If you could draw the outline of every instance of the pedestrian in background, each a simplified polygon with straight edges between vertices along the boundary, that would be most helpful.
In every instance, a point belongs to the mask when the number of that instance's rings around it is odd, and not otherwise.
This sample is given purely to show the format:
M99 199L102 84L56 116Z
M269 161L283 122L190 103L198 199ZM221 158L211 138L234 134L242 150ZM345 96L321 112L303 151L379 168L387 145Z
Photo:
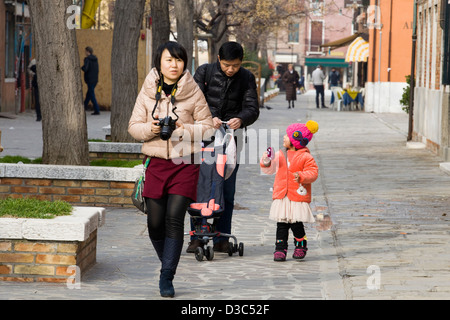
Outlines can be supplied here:
M152 157L145 174L145 180L143 192L145 199L147 211L147 223L150 240L161 262L160 279L159 284L161 297L173 297L175 293L173 281L179 261L184 241L184 221L186 211L191 202L197 201L197 186L199 175L199 164L194 164L194 153L201 151L201 140L209 130L213 134L213 123L210 111L204 96L186 67L188 58L186 50L179 44L175 42L168 42L159 46L156 53L154 62L155 66L148 75L137 98L129 123L128 131L137 141L143 141L142 152L147 158ZM160 120L166 119L170 116L176 125L168 140L161 133L166 131L167 127L162 131ZM194 142L195 137L200 140Z
M300 93L303 94L304 94L306 90L305 89L305 79L304 75L302 75L300 76L299 85Z
M315 220L310 208L311 196L311 185L318 177L318 167L308 148L306 147L318 130L318 126L317 122L309 120L306 124L299 123L291 124L287 129L284 137L283 145L287 150L281 150L276 153L273 161L269 158L266 151L261 159L260 164L263 172L267 174L276 174L273 189L273 201L270 210L269 218L277 222L276 239L274 257L274 261L285 261L287 256L289 229L293 231L295 248L293 255L293 259L303 259L307 251L307 239L304 227L304 223L313 223Z
M293 64L289 64L288 66L288 70L283 74L282 78L284 85L286 89L286 99L288 102L288 109L293 108L294 108L294 101L296 101L297 88L299 85L299 80L300 78L298 73L294 68Z
M334 87L338 87L340 83L340 75L339 71L335 70L337 69L333 67L329 75L329 79L328 82L331 90Z
M84 60L84 64L81 68L84 72L84 79L87 86L87 90L86 97L84 103L84 107L86 111L88 109L88 105L90 101L93 103L94 111L91 115L100 115L100 110L96 99L95 92L95 88L98 82L99 66L98 62L98 58L93 54L93 49L90 47L85 47L85 54L86 56Z
M326 78L321 65L318 65L316 69L313 71L312 76L313 85L314 85L316 92L316 108L320 108L319 105L319 95L321 95L321 104L322 108L328 108L325 106L324 89L324 85L323 83L325 79Z
M40 121L42 120L40 104L39 92L37 78L37 74L36 61L34 58L30 63L28 67L29 74L32 76L32 86L34 98L35 107L36 115L36 121Z
M203 92L210 108L214 123L216 129L225 124L229 128L234 130L236 146L236 151L238 158L243 146L243 130L257 120L260 112L255 77L250 71L242 67L244 52L242 46L236 42L226 42L220 48L217 62L200 66L195 73L194 78L200 88ZM236 187L236 181L239 164L239 157L236 166L231 176L224 182L224 196L225 204L224 211L217 224L216 230L230 235ZM214 251L227 253L229 246L229 237L214 237ZM198 246L203 245L200 240L192 238L186 252L193 253Z

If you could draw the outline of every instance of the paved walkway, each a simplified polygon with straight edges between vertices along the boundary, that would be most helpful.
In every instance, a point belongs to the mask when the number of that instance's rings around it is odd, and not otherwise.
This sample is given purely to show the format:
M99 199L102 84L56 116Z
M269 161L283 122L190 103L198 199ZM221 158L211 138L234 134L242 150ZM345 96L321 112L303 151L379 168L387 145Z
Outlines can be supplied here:
M327 109L315 109L313 94L299 95L296 108L288 110L283 94L265 104L273 109L262 109L260 119L251 128L262 137L265 129L280 129L280 141L289 123L314 119L321 127L309 146L319 165L320 177L313 185L313 199L311 206L318 222L306 226L309 248L306 259L298 262L289 257L288 262L278 263L273 261L275 234L275 224L268 219L273 177L261 175L257 164L242 164L238 174L237 205L233 219L233 233L245 246L244 257L216 253L214 260L198 262L193 255L183 252L175 280L176 300L248 300L397 299L450 299L450 234L449 230L450 210L450 176L439 169L440 159L428 150L406 149L407 114L377 114L354 111L337 112ZM107 208L106 224L98 231L97 263L82 280L80 289L70 289L61 284L44 284L0 283L0 299L161 299L158 289L159 263L149 242L146 227L146 217L133 209ZM35 125L33 114L25 114L14 120L0 118L3 145L7 150L11 138L7 128L26 122L28 128ZM102 132L93 130L108 123L108 113L94 119L88 114L89 138L102 138ZM30 140L25 130L15 130L14 143L20 144ZM250 144L260 155L268 143Z

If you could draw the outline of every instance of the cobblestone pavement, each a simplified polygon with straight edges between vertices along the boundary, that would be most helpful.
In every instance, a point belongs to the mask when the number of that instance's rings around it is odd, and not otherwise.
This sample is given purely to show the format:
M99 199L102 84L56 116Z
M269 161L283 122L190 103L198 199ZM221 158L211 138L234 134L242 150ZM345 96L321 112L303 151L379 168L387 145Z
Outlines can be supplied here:
M273 109L261 109L260 119L250 128L259 134L257 143L251 140L248 148L256 148L257 154L261 155L268 143L262 140L266 129L280 129L279 143L289 123L314 119L321 127L309 146L319 165L320 177L313 185L313 200L311 205L317 221L306 226L309 250L305 260L299 262L292 259L292 243L287 262L273 262L275 224L268 219L273 176L260 175L259 165L250 162L240 166L232 233L245 245L244 257L216 253L212 261L198 262L193 255L183 252L174 282L177 300L250 300L395 299L450 299L450 199L450 176L439 169L440 158L425 149L406 149L406 137L408 118L406 114L378 114L355 111L338 112L328 109L316 109L313 94L299 95L296 108L288 110L283 94L265 104ZM106 222L98 233L97 264L84 275L79 289L71 289L62 284L22 283L0 283L0 299L161 299L158 288L159 262L149 242L146 227L146 217L133 209L107 208ZM102 124L89 123L90 136L101 133L98 129L107 119L104 112L98 119ZM15 120L0 119L1 128L12 125ZM186 216L186 231L190 224ZM189 240L186 236L185 248Z

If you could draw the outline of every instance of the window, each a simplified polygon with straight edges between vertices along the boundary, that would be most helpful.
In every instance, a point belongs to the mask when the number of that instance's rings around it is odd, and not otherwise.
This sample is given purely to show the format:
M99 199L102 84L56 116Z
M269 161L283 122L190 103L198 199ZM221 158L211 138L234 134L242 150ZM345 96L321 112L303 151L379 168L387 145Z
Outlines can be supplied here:
M323 43L323 21L311 21L310 28L310 51L318 52L321 51L320 45L324 44Z
M290 23L288 27L289 34L288 35L288 42L291 43L299 43L299 24L297 23Z
M321 16L323 12L324 3L324 0L310 0L310 7L312 15L317 16Z

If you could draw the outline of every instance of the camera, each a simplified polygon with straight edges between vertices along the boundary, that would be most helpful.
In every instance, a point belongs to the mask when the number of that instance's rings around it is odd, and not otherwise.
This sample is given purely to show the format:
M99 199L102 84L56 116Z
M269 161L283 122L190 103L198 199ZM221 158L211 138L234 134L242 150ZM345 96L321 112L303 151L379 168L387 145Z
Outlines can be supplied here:
M157 125L161 127L160 136L161 140L169 140L173 132L176 128L176 124L175 124L177 120L173 120L171 116L166 116L165 118L161 119Z

